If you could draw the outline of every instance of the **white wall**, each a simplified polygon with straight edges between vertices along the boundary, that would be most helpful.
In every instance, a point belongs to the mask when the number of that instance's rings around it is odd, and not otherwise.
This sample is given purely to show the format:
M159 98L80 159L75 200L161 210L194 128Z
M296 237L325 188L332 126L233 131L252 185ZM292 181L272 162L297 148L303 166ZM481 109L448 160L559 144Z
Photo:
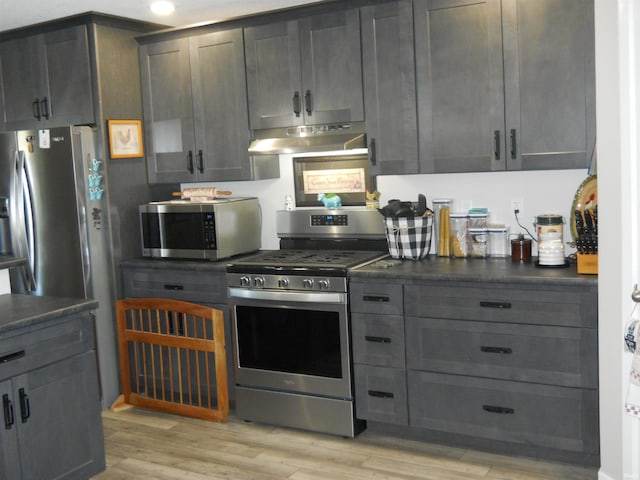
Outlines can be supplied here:
M381 193L381 205L394 198L416 201L420 193L425 195L430 206L434 198L450 198L455 200L454 209L471 206L489 208L491 221L504 223L510 226L513 235L523 230L517 225L514 215L510 211L511 198L522 198L524 207L519 217L521 224L534 233L532 226L536 215L548 213L561 214L568 223L574 195L581 183L588 175L588 170L549 171L421 175L378 176L378 189ZM191 186L214 186L220 189L233 191L233 196L259 196L263 214L262 249L279 249L275 226L275 211L284 208L285 195L294 195L292 155L280 155L280 178L276 179L250 182L228 182L193 184L183 184L183 188ZM564 227L565 239L568 243L571 239L569 224ZM344 154L344 152L328 152L328 154ZM567 247L567 253L574 250ZM360 154L363 150L354 150Z
M640 24L640 12L636 0L596 0L596 97L599 167L599 345L601 468L599 474L600 480L640 480L640 434L639 421L623 413L629 374L631 355L624 352L622 341L624 325L635 307L630 295L638 278L639 249L638 240L638 157L639 93L637 85L640 78L640 35L636 30Z

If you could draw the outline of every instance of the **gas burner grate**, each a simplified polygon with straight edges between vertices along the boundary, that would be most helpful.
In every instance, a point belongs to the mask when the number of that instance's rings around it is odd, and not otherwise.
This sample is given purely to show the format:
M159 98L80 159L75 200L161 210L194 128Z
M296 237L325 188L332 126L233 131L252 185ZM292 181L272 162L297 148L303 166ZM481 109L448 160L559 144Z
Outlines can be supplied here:
M347 268L354 266L379 256L384 252L356 251L330 250L326 251L312 250L280 250L265 252L244 260L240 260L235 264L244 265L267 266L310 267L314 266L325 267Z

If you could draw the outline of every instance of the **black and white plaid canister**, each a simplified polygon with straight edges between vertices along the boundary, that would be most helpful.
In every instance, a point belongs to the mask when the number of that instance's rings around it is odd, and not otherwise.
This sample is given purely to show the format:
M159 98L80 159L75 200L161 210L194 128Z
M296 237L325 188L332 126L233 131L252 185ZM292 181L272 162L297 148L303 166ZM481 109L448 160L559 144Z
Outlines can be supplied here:
M430 249L433 219L431 215L427 217L417 217L385 218L386 230L389 252L392 258L418 259L423 258L428 255Z

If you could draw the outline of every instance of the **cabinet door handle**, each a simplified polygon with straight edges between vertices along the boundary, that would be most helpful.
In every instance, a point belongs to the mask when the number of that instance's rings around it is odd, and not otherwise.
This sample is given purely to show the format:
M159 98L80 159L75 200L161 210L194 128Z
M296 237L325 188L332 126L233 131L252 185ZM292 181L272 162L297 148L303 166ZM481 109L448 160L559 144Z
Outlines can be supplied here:
M48 98L44 97L41 101L40 103L42 108L42 115L45 119L49 119L50 115L48 102Z
M184 286L183 285L173 284L165 284L164 287L164 289L168 290L179 291L184 290Z
M374 390L368 390L368 395L373 397L382 398L387 398L389 399L394 398L394 394L389 392L380 391Z
M377 303L384 302L389 302L390 298L387 296L374 296L366 295L362 297L364 302L379 302Z
M494 134L494 156L495 160L499 160L501 155L500 138L500 131L495 129Z
M188 151L187 160L187 168L189 172L189 173L193 174L194 172L193 156L193 152L190 150Z
M375 166L377 162L376 142L375 138L370 139L369 148L369 159L372 166Z
M514 414L514 409L509 407L496 406L490 405L483 405L482 408L486 411L491 413L506 414Z
M297 118L298 116L299 118L301 111L301 104L300 93L296 90L293 97L293 110Z
M510 354L512 353L512 349L508 347L499 347L485 346L481 346L480 348L481 352L487 353L506 354Z
M33 116L38 120L42 119L41 118L40 108L40 104L39 99L36 98L32 103Z
M307 90L305 94L305 109L308 115L312 115L313 109L313 105L312 96L310 90Z
M9 430L15 422L13 406L12 402L9 398L8 394L3 394L3 408L4 416L5 430Z
M203 162L203 152L201 149L198 151L197 160L197 168L200 173L204 173Z
M516 130L511 128L510 133L510 139L511 155L511 159L516 159L517 155L516 131Z
M391 343L391 339L387 337L369 336L365 336L365 340L369 342L380 343Z
M30 409L29 398L27 394L25 393L24 388L19 388L19 396L21 415L21 419L22 423L26 423L30 415Z
M485 301L481 301L480 304L481 307L489 308L506 309L510 309L511 307L511 303L509 302L499 302Z
M0 363L7 363L11 361L16 360L25 356L25 350L21 350L16 352L5 355L0 357Z

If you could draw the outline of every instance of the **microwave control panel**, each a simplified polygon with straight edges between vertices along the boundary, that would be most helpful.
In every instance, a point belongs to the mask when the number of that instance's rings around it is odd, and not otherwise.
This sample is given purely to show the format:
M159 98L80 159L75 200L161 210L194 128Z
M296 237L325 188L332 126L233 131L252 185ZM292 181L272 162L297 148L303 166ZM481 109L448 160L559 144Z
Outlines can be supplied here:
M215 217L214 213L204 213L203 216L203 233L205 246L205 250L206 249L216 250L216 238Z

